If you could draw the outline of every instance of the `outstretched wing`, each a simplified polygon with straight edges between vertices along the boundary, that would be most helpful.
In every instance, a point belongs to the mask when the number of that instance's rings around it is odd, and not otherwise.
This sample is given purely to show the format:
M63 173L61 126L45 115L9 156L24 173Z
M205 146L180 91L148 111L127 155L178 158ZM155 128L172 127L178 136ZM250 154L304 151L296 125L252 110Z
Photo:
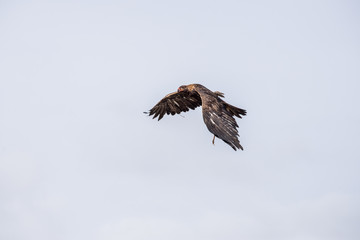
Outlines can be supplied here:
M209 131L229 145L235 150L239 149L243 150L243 148L240 144L238 137L239 136L237 128L238 126L233 116L234 114L226 109L226 106L217 105L216 107L203 108L203 115L204 121Z
M178 92L171 93L167 95L154 106L149 112L149 116L154 115L153 118L159 117L158 118L158 120L162 119L165 114L170 114L172 115L177 114L181 112L186 112L190 110L188 109L194 109L202 104L200 96L197 92L182 91Z

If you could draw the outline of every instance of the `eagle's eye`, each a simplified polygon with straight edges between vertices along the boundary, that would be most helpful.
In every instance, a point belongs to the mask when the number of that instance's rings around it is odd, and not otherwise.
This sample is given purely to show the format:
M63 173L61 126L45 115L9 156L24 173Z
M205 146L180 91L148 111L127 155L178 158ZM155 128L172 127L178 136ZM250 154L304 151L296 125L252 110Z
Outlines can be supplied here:
M178 88L178 92L185 90L183 89L185 88L181 86Z

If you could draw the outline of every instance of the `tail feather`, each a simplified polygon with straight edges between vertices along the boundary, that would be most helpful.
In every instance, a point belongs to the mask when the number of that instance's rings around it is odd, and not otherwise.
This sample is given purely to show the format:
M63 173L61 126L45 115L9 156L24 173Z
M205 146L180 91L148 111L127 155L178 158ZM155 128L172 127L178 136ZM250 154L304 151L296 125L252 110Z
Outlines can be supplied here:
M237 117L242 118L241 115L244 116L245 116L247 112L246 111L246 110L239 108L236 107L226 103L226 108L228 112L232 114L232 115Z

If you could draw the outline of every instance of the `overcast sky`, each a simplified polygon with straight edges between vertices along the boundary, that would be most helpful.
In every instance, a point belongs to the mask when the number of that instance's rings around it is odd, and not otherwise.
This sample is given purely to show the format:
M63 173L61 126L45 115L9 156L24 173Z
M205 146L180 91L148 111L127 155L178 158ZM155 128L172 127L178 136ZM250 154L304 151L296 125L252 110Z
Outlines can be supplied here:
M354 240L360 239L360 139L359 91L360 87L360 5L358 1L226 1L201 1L197 0L167 1L18 1L0 1L0 239L55 240L129 240L239 240ZM226 102L248 110L248 116L238 119L240 138L244 151L235 151L219 139L212 145L212 136L203 123L200 109L176 116L166 116L159 122L143 114L167 94L174 91L182 84L200 83L212 90L224 91Z

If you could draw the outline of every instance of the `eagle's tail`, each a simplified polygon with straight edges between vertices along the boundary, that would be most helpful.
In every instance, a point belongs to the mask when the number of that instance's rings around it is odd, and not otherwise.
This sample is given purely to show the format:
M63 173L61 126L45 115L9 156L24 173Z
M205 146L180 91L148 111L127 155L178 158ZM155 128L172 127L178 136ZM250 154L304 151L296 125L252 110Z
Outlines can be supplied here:
M226 109L232 116L236 116L237 117L242 118L241 115L245 116L247 112L246 111L246 110L239 108L238 108L227 103L225 103Z

